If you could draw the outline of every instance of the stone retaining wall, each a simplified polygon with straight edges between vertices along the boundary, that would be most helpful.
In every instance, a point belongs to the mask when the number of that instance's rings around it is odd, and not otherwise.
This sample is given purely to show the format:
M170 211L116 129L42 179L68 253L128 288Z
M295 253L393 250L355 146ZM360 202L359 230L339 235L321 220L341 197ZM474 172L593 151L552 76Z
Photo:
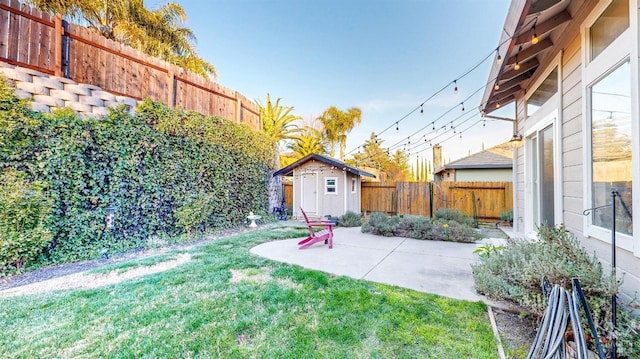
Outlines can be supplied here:
M132 115L138 103L135 99L110 93L95 85L78 83L70 79L50 75L31 69L14 66L0 61L0 74L6 77L15 87L15 92L18 97L32 99L32 110L49 113L52 109L57 108L69 107L80 116L97 117L103 117L109 113L108 108L127 104L131 109Z

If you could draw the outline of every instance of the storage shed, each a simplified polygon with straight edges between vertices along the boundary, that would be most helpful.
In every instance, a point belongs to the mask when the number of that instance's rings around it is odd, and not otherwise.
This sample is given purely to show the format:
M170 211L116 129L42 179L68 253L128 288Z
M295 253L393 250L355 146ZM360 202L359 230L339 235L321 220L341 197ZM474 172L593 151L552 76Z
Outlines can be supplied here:
M311 217L321 218L328 215L335 217L340 216L349 211L360 213L361 209L361 176L376 178L375 175L349 165L339 160L319 154L311 154L275 172L272 176L293 176L293 218L302 218L300 207Z

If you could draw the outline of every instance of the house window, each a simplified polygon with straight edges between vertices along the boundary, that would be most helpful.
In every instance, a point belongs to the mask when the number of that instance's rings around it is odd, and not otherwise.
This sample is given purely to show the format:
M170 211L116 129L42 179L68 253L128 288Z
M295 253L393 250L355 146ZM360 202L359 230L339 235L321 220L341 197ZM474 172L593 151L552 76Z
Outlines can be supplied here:
M558 70L556 66L540 85L536 89L532 95L527 99L527 116L533 115L537 110L557 93L558 87Z
M602 5L600 12L585 22L585 28L583 74L584 91L585 145L585 208L597 208L590 213L585 224L585 234L606 241L610 240L613 218L611 203L612 193L616 194L615 228L618 235L618 245L629 250L633 250L632 190L633 180L639 173L634 164L637 160L638 153L634 149L638 144L638 139L633 137L632 133L637 131L638 122L635 105L638 101L637 95L633 89L637 84L637 56L632 55L637 47L637 39L633 40L635 35L630 26L630 8L628 0L614 0L610 3Z
M333 177L331 178L325 178L325 194L337 194L337 178Z
M356 178L352 178L351 183L351 193L356 193L357 191L357 185Z
M555 113L549 122L553 123L530 135L527 139L528 148L527 153L529 168L528 182L530 187L531 199L531 230L537 228L541 225L551 226L555 225L555 176L554 145L554 131Z
M590 60L594 60L599 55L616 39L629 27L629 4L628 0L614 0L593 24L589 29L590 41Z
M632 201L632 121L631 117L630 64L626 61L590 87L591 153L592 162L591 171L591 185L592 207L604 206L611 203L611 192L615 190L620 196L616 203L616 230L620 233L633 235L632 219L625 206L630 210ZM592 212L592 224L609 230L612 225L612 210L600 210Z

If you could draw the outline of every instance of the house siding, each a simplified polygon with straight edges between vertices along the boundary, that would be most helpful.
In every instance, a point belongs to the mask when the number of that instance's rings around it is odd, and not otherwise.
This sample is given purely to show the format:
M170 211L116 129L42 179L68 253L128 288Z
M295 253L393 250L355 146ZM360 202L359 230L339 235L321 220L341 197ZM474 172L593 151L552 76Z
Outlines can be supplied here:
M585 120L582 112L584 104L583 94L584 86L582 79L582 38L578 27L573 27L571 32L565 32L563 39L553 40L558 44L563 44L560 66L561 82L560 86L561 92L559 115L562 136L561 140L562 152L561 162L562 186L562 223L574 234L589 253L595 253L601 262L606 274L611 263L611 245L605 241L583 235L587 217L583 215L585 204L584 199L586 195L585 190L584 166L591 165L583 148L585 141ZM623 297L628 300L636 293L640 293L640 259L631 252L622 248L616 248L617 274L623 278ZM520 147L515 158L517 171L514 177L517 189L515 193L516 214L514 230L524 236L523 216L525 216L525 179L526 173L525 148ZM525 94L535 90L530 87L518 95L516 101L517 128L520 134L535 124L525 117ZM536 73L545 73L549 68L558 65L553 61L547 68L539 69ZM581 12L575 21L581 23L587 14ZM640 228L636 228L635 243L640 233ZM634 163L639 162L634 158ZM640 196L637 192L634 196Z
M512 169L458 169L455 173L455 181L470 182L511 182L513 178L513 174Z
M302 164L293 171L293 217L298 219L303 217L300 208L303 204L303 191L317 190L316 205L317 210L311 210L304 207L306 212L309 217L318 218L322 218L327 215L336 216L342 216L347 209L360 214L360 203L361 185L360 176L338 169L333 168L331 165L317 161L312 161ZM316 176L317 189L304 188L302 179L306 174ZM325 194L325 180L328 178L335 178L337 194ZM356 178L356 193L351 193L351 179Z

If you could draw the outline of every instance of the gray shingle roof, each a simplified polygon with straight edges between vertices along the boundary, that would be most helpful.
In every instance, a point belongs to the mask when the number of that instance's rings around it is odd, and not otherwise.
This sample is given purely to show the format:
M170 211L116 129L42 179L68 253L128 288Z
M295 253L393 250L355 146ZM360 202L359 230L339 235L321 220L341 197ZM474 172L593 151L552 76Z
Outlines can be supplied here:
M283 175L286 176L291 175L291 174L295 168L311 160L316 160L336 167L357 175L370 177L375 178L376 176L370 173L349 165L342 161L332 158L328 156L317 154L310 154L299 160L293 163L274 172L273 176Z
M509 142L507 142L488 149L457 160L446 164L436 170L435 173L439 173L445 170L452 169L497 169L512 168L512 150Z

